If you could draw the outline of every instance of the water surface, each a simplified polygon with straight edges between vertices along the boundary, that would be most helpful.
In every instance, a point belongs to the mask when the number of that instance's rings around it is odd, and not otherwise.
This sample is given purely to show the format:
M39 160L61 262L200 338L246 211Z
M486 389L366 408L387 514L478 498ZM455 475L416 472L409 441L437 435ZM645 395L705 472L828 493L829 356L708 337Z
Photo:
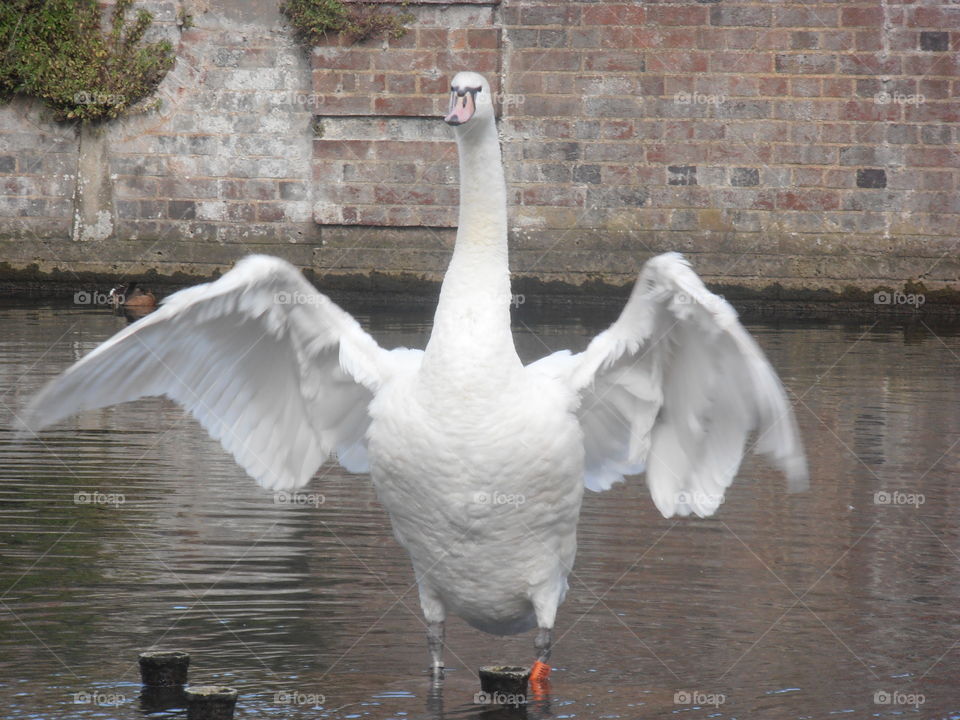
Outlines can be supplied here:
M189 650L193 683L226 683L241 691L238 718L654 718L674 714L686 718L960 717L959 509L960 341L955 327L898 322L748 324L791 392L810 459L812 491L788 496L782 478L755 457L748 460L715 518L665 521L654 509L641 478L585 500L580 529L580 549L567 600L559 611L551 696L522 710L475 705L476 668L489 663L529 664L534 634L495 639L452 619L448 622L448 677L441 692L430 688L424 632L412 572L367 479L326 465L307 489L307 503L285 505L255 485L191 418L170 402L156 398L81 415L32 440L16 441L9 429L14 413L43 383L125 325L125 320L98 308L9 300L0 307L0 699L3 718L142 718L136 653L153 647ZM580 349L615 316L617 308L521 309L514 318L518 346L527 360L560 348ZM353 309L383 345L424 346L431 307Z

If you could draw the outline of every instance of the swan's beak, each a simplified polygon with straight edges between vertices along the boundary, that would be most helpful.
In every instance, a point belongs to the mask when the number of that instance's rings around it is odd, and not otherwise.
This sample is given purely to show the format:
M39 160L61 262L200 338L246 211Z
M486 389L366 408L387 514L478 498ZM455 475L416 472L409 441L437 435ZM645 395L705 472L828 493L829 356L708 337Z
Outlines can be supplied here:
M452 90L449 109L444 121L450 125L454 126L463 124L470 120L476 110L475 97L477 90L473 89L466 90Z

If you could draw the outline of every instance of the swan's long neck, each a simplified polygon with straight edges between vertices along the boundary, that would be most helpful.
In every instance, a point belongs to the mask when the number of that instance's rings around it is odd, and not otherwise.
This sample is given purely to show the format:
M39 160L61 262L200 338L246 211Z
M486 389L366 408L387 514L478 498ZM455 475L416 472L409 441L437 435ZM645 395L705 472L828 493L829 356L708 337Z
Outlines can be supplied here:
M508 260L506 190L498 136L491 116L475 127L465 127L458 137L460 176L460 197L459 224L454 252L443 282L427 354L430 360L448 365L463 363L478 365L490 363L513 367L518 362L510 328L510 282Z

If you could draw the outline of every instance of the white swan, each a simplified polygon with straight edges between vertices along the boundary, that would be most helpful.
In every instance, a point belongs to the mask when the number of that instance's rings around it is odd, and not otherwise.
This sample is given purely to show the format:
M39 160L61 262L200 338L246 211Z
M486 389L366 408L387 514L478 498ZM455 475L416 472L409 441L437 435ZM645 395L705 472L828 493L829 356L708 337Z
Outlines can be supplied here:
M576 530L583 489L602 490L644 469L653 501L664 516L714 513L738 469L749 432L758 431L757 448L784 470L794 490L806 485L806 465L791 410L778 378L727 302L709 292L681 256L670 252L647 262L619 319L580 353L559 352L523 367L511 336L505 185L489 85L476 73L460 73L452 80L449 122L458 143L461 175L459 230L426 350L384 350L345 312L317 291L288 262L264 256L249 256L218 281L174 293L155 313L126 328L63 373L33 399L19 422L33 432L75 413L151 395L167 395L185 406L255 480L268 489L303 487L333 451L347 471L369 472L401 545L409 552L419 587L434 673L442 676L443 626L448 611L484 631L505 635L538 627L533 683L546 679L556 609L564 597L576 550Z

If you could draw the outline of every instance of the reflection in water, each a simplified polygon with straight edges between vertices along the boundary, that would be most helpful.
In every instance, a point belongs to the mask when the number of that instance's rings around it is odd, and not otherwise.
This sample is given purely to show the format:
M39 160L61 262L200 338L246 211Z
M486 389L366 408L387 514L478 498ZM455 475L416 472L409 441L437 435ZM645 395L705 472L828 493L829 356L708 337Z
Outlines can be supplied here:
M366 478L326 465L297 504L259 489L181 409L160 398L83 414L37 439L17 440L7 431L14 413L41 384L127 323L98 308L25 303L0 306L0 556L0 701L8 718L140 718L137 652L156 646L192 652L191 681L238 687L242 718L467 718L658 717L677 712L686 717L951 717L960 711L955 669L960 637L957 523L960 417L956 401L960 345L955 328L858 324L767 324L750 326L791 392L811 459L812 492L787 496L777 473L750 458L716 517L706 520L666 521L654 510L641 480L584 499L578 559L558 622L551 698L519 709L478 705L476 668L484 664L529 662L531 636L495 639L451 619L448 630L448 674L442 689L432 687L414 577ZM618 307L543 311L524 305L515 325L518 348L527 360L564 347L579 349L618 312ZM358 317L385 346L424 346L432 302L420 310L359 309Z

